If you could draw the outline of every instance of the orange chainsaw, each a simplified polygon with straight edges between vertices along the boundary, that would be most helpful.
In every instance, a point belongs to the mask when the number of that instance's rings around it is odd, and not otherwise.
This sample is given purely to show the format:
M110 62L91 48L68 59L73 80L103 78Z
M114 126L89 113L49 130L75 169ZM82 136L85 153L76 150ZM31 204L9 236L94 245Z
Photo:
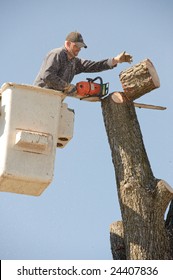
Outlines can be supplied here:
M87 81L83 81L79 82L76 84L77 94L80 98L81 99L97 97L98 99L102 99L104 97L108 94L109 87L109 83L105 83L104 85L102 78L101 77L97 77L93 79L89 78L87 78ZM101 81L99 83L95 83L96 79L97 80Z

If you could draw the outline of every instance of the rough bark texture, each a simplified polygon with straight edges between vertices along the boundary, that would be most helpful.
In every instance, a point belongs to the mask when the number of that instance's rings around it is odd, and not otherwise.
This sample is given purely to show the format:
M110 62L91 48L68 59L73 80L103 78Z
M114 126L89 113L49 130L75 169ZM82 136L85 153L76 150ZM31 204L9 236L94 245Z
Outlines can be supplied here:
M153 174L150 165L145 149L140 128L134 107L132 102L117 103L109 96L102 101L102 108L105 125L112 154L112 158L115 169L119 201L122 215L122 223L123 229L120 230L120 224L111 226L112 254L115 259L142 259L147 260L162 259L172 259L170 246L170 240L168 232L165 227L164 214L173 196L172 188L164 181L156 179ZM117 249L120 244L125 247L125 253L122 248L120 255Z
M149 59L147 59L143 61L121 72L119 76L124 92L128 98L130 100L134 100L147 93L154 89L158 88L160 85L159 78L155 69L152 63Z
M125 260L126 258L126 254L124 240L124 234L123 223L120 221L119 221L112 223L110 226L110 235L111 247L113 258L113 259L120 260Z
M169 237L170 241L171 255L173 258L173 199L170 204L169 209L165 223L165 226L167 230Z

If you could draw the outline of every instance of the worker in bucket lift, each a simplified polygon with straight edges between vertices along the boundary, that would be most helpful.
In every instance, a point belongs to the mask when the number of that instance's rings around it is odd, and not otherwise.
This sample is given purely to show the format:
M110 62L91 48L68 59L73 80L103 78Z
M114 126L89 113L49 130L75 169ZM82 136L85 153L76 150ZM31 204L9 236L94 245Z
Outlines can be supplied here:
M45 58L40 70L34 82L35 87L36 86L62 91L68 95L73 95L76 91L76 86L71 83L75 75L86 72L87 73L98 72L106 70L112 69L117 66L118 63L126 62L131 63L132 61L132 56L125 52L123 52L116 56L112 58L105 59L100 61L94 61L77 58L81 48L87 48L87 45L85 44L81 34L78 32L72 32L67 35L64 46L60 48L56 48L49 52Z

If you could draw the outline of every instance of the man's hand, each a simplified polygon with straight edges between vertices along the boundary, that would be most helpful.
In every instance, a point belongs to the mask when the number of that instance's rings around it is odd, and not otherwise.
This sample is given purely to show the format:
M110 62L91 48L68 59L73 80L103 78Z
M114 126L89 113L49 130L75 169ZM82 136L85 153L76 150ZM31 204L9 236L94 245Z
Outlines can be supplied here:
M121 63L126 62L131 63L133 61L133 57L129 54L124 51L125 52L120 53L120 54L113 58L113 65L118 64L116 63Z
M68 86L64 88L64 93L70 96L71 94L71 96L75 95L75 94L77 90L75 85L71 84L68 85Z

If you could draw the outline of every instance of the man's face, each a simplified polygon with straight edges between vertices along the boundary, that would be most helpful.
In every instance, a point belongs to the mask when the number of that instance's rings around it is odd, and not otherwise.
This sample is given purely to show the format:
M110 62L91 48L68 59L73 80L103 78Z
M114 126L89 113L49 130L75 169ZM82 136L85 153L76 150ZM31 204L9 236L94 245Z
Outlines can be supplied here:
M81 48L77 46L74 42L70 42L69 50L70 54L74 57L78 56L79 52L80 52Z

